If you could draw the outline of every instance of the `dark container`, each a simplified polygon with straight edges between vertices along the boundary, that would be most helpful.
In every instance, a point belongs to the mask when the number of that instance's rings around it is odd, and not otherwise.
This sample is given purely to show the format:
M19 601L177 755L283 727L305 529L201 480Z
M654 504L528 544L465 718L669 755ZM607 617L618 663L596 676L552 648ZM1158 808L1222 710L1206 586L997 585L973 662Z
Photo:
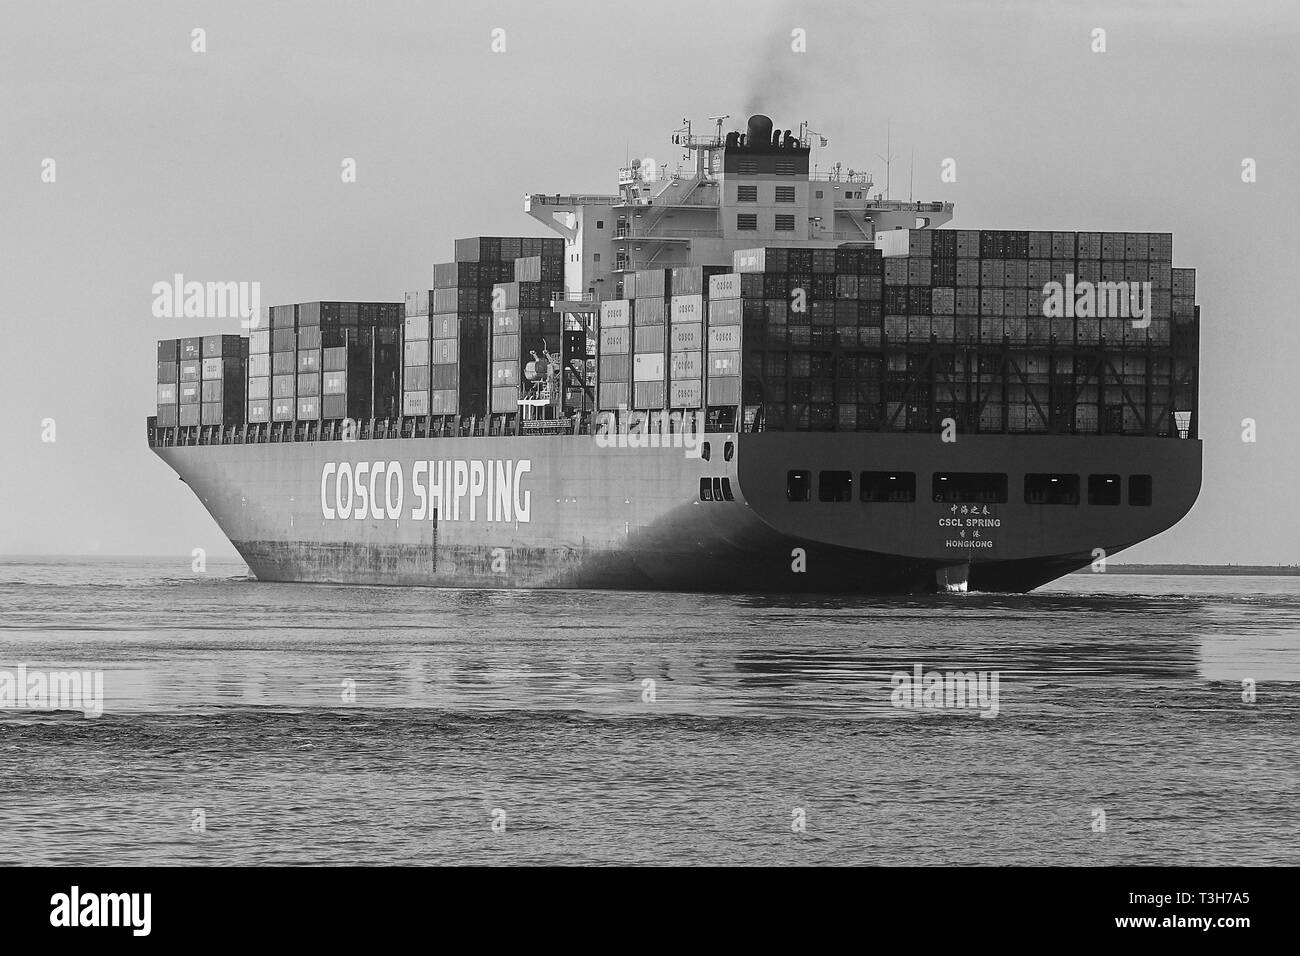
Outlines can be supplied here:
M162 405L157 407L157 427L176 427L179 422L179 406L174 404Z
M200 337L188 337L179 340L179 359L183 361L189 359L196 359L201 358L202 347Z
M201 405L197 403L179 405L179 425L182 427L189 427L201 425Z
M162 363L167 362L174 363L178 362L180 357L180 339L168 339L166 340L159 340L157 344L157 362Z
M297 307L293 305L280 305L271 307L271 330L292 329L296 326L296 313Z
M276 375L285 375L295 373L297 369L297 352L291 350L282 352L272 352L271 357L271 374Z
M157 383L174 383L178 381L178 373L179 363L175 361L161 361L157 363Z
M247 339L238 335L211 335L202 337L202 358L238 358L243 354L247 354Z

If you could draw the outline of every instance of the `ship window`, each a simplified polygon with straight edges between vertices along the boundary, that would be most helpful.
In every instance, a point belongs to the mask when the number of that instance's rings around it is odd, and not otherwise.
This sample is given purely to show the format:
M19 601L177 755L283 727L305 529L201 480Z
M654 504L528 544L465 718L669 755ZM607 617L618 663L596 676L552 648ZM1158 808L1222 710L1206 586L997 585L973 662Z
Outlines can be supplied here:
M1005 503L1008 499L1008 479L1006 474L988 473L935 473L932 477L932 496L934 501L945 503Z
M757 162L754 160L739 160L737 163L737 173L741 175L757 175Z
M792 470L787 473L787 501L809 501L811 497L811 473L803 470Z
M916 485L916 477L914 472L862 472L860 478L860 501L867 502L911 503L915 501Z
M737 214L737 230L752 231L757 230L757 214Z
M775 186L775 200L779 203L794 203L796 199L794 186Z
M775 231L793 231L795 226L795 219L794 215L783 215L779 214L775 216Z
M1030 504L1066 505L1077 505L1079 501L1079 475L1067 474L1042 473L1040 474L1026 474L1024 480L1024 501Z
M604 220L596 220L596 229L604 229Z
M724 444L724 461L731 461L734 455L735 446L733 441L726 441Z
M701 456L702 460L706 461L710 460L711 452L711 447L710 442L706 441L702 443Z
M737 190L737 202L757 202L757 185L738 185Z
M712 479L713 499L717 501L723 500L721 479L716 477Z
M733 501L734 497L728 476L721 479L721 485L722 499L728 501Z
M796 163L792 160L787 160L777 159L775 162L775 175L795 175L796 171Z
M1121 504L1121 479L1119 475L1107 474L1094 474L1089 476L1088 485L1088 505L1097 505L1113 506Z
M846 502L852 500L852 473L848 471L820 471L818 478L818 497L821 502Z
M1134 506L1151 506L1153 498L1152 485L1152 475L1129 475L1129 505Z
M708 477L704 477L700 479L699 497L701 501L713 501L712 482Z
M824 198L824 190L815 190L815 198L820 199Z
M848 200L852 199L852 192L850 191L846 191L844 195L844 199Z

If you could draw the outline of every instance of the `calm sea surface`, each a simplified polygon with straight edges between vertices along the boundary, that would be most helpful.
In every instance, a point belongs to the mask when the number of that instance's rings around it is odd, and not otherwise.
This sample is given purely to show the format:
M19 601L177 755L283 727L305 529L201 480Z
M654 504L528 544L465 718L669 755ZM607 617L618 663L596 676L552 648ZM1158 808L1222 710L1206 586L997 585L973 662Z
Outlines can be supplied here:
M620 593L469 591L256 584L236 562L192 573L188 561L0 561L0 669L103 671L104 715L0 708L0 864L210 864L505 863L1300 864L1300 577L1077 575L1028 596L961 595L888 599L805 599ZM891 701L891 675L927 671L997 671L997 716L969 708L898 708ZM1253 681L1254 702L1243 702L1243 681Z

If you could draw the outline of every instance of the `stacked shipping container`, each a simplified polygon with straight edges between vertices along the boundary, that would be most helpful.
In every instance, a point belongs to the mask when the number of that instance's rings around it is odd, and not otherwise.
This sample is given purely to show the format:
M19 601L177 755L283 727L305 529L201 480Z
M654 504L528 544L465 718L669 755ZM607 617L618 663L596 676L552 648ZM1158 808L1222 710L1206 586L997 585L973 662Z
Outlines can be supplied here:
M1193 407L1195 387L1189 382L1182 396L1170 391L1171 373L1195 374L1195 346L1184 346L1185 359L1171 370L1171 329L1195 329L1190 272L1171 269L1172 238L1166 234L900 230L879 236L877 248L747 250L735 253L738 276L715 279L709 310L710 324L741 322L744 340L744 386L738 402L761 414L766 428L931 430L950 417L965 431L1064 431L1168 434L1173 410ZM1056 304L1069 297L1071 314L1044 314L1052 282L1062 285ZM723 374L713 357L726 342L708 340L710 376ZM1092 283L1090 308L1080 303L1076 317L1074 290ZM1134 321L1135 310L1148 310L1149 324ZM740 297L735 305L723 305L723 295ZM1175 309L1174 278L1180 282Z
M200 392L201 402L200 425L238 425L246 422L246 387L249 340L237 334L204 336L201 341L202 358L200 376Z
M178 377L181 340L177 339L159 340L157 347L157 426L162 427L176 427L179 423L179 384Z

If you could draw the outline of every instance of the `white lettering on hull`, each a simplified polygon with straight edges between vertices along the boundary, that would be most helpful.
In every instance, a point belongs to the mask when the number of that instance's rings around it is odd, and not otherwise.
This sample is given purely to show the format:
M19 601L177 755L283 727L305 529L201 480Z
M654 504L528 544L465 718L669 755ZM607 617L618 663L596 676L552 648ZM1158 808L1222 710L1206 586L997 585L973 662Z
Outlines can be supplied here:
M409 469L412 498L409 520L517 522L528 523L531 519L531 490L525 488L524 477L531 473L531 460L416 460ZM407 468L399 461L355 462L325 462L322 467L320 486L321 515L326 520L399 520L406 515Z

